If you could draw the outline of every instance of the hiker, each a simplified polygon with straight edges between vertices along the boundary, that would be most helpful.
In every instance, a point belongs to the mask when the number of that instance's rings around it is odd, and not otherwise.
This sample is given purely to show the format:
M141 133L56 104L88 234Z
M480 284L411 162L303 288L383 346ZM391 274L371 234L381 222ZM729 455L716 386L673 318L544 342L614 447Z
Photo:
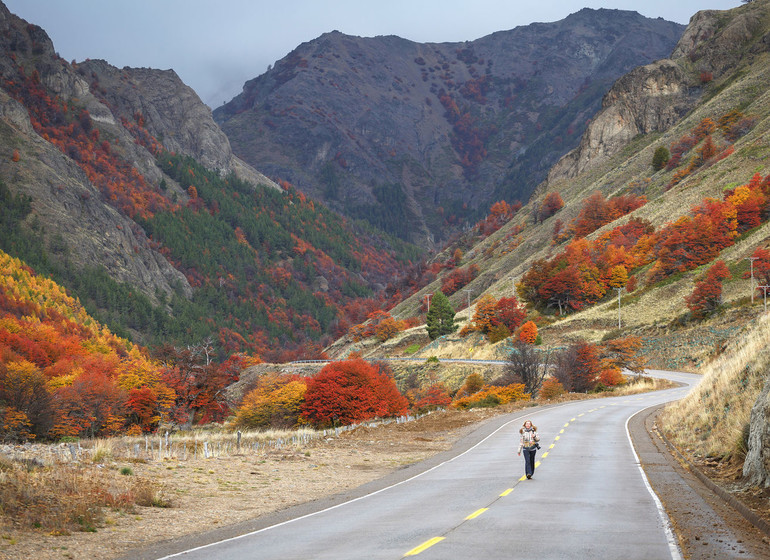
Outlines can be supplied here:
M534 473L535 467L535 458L536 452L540 447L538 442L540 438L537 433L537 428L532 424L531 420L526 420L520 430L520 442L517 455L521 456L522 450L524 451L526 479L531 479Z

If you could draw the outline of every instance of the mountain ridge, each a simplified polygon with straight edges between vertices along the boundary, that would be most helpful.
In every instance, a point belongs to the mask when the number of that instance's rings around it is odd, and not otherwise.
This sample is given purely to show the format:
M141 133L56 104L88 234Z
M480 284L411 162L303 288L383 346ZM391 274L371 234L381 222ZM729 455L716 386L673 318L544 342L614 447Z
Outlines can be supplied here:
M526 200L532 187L516 186L514 153L532 160L521 176L538 175L563 152L550 146L575 141L600 100L602 89L630 68L669 54L684 27L616 10L587 10L550 24L534 24L460 43L418 43L393 36L362 38L331 31L299 46L262 75L246 82L242 93L214 111L215 120L222 126L239 156L268 173L283 176L301 190L349 216L362 217L387 228L387 217L380 214L384 205L398 210L400 219L414 224L415 233L406 237L428 246L484 211L499 198ZM558 124L559 132L549 132L549 125ZM539 155L525 155L536 147Z

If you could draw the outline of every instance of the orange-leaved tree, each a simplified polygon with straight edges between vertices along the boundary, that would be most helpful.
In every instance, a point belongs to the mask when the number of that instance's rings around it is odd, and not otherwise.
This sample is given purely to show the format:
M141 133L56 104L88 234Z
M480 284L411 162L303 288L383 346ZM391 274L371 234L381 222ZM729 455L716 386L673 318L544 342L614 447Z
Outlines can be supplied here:
M538 330L536 324L532 321L528 321L522 325L519 331L518 336L519 340L528 344L535 344L538 334Z

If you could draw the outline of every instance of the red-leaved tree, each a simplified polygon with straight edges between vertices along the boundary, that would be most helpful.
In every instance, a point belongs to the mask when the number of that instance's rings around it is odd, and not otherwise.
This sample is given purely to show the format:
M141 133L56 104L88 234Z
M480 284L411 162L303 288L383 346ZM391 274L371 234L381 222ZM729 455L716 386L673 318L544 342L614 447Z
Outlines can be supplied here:
M406 414L409 402L398 390L393 379L381 371L380 367L359 358L355 359L328 363L314 378L309 379L302 412L302 417L317 425L349 424L377 417L390 417Z
M722 299L722 280L732 277L723 260L718 260L714 264L706 273L705 277L695 282L695 288L690 296L685 298L688 307L691 311L694 318L701 319L714 312L721 305Z

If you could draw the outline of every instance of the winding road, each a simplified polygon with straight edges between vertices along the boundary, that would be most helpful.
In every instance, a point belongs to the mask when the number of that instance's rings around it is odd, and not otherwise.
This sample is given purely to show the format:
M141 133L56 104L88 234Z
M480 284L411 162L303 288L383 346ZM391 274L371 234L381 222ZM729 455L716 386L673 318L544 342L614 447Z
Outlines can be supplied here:
M678 388L632 396L575 401L507 414L475 431L475 440L455 454L411 477L319 511L315 511L224 540L162 557L188 560L305 559L397 559L414 556L420 560L455 558L574 558L681 559L681 555L664 512L642 470L628 434L627 420L646 408L683 397L701 377L686 373L652 372L683 384ZM533 480L523 478L523 457L517 457L518 429L526 418L537 424L542 446Z

